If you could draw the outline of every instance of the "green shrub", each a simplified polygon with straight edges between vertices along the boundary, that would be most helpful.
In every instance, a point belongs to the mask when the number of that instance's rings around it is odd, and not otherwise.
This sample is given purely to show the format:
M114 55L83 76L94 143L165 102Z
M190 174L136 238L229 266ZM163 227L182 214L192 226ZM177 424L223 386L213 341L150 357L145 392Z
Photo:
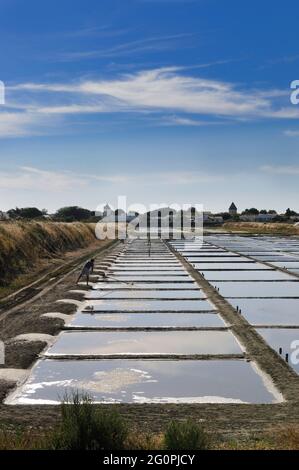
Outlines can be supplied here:
M75 392L70 397L66 396L61 405L62 422L58 430L53 434L52 445L53 449L80 450L108 450L123 449L125 440L127 436L127 425L116 411L105 411L98 408L92 403L92 399L87 395Z
M202 425L198 424L191 420L189 420L182 422L176 421L172 421L168 426L165 433L164 440L165 448L168 450L206 450L209 446L209 439Z

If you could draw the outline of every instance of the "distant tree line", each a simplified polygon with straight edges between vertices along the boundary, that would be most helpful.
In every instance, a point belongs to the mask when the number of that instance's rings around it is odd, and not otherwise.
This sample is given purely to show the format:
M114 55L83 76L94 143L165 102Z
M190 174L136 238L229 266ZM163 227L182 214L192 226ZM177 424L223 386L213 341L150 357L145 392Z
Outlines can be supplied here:
M50 215L46 209L39 210L38 208L34 207L17 208L6 211L10 219L23 219L27 220L38 219L50 219L56 221L72 222L75 221L90 221L97 220L100 218L95 216L95 212L78 206L69 206L58 209L54 214Z
M251 208L249 209L244 209L246 210L242 212L242 215L250 215L267 214L277 214L277 213L274 209L266 211L268 210L265 209L259 210L255 208Z
M101 217L97 216L95 212L78 206L67 206L59 209L53 214L49 215L46 209L41 210L35 207L30 207L10 209L7 213L10 219L16 220L19 219L29 220L38 219L44 220L48 219L56 221L72 222L75 221L98 221ZM275 217L272 221L283 221L293 216L298 216L297 212L288 208L284 214L278 214L274 209L268 210L264 209L260 210L256 208L250 208L245 210L240 214L243 215L273 214ZM239 215L232 216L227 212L223 212L215 215L222 216L224 220L233 219L238 220ZM116 220L123 211L119 209L115 210ZM191 208L191 214L193 209Z
M46 209L40 210L38 208L34 207L19 208L17 207L18 208L8 210L7 212L8 216L12 219L32 219L41 218L47 215L47 211Z

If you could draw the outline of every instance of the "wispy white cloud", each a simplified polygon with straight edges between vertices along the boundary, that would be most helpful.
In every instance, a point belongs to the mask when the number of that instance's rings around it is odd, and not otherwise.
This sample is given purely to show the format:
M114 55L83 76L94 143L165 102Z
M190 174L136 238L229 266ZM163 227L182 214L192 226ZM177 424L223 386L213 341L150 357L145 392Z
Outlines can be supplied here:
M134 55L140 53L148 53L171 50L178 47L185 47L187 46L194 47L194 41L186 42L190 39L195 37L195 33L181 33L178 34L159 36L145 38L132 41L127 41L113 46L100 49L90 50L64 52L56 55L52 59L64 62L69 62L87 59L106 58L110 58Z
M240 91L231 83L207 79L180 74L176 67L163 68L143 71L133 74L127 74L118 79L94 81L88 80L77 83L63 84L42 84L28 83L17 85L14 90L38 91L64 93L75 93L87 96L101 96L103 103L108 98L112 98L133 109L177 110L183 112L202 114L227 115L227 116L238 115L259 114L263 112L271 112L270 101L263 97L261 93Z
M220 181L222 177L216 174L196 171L184 171L141 173L115 174L78 174L67 171L52 171L26 166L22 166L9 171L0 171L0 190L34 190L52 192L74 190L77 188L97 186L100 183L106 183L110 185L129 184L140 185L154 185L158 184L179 185L188 185L198 183L208 183Z
M268 60L264 65L259 68L262 69L270 67L276 65L287 64L291 64L299 60L299 54L294 54L296 55L287 55L283 56L273 59Z
M13 189L34 190L55 192L58 191L64 191L75 187L87 185L87 181L79 177L68 172L58 172L42 170L37 168L29 167L20 167L12 171L0 172L0 189Z
M289 165L265 165L261 167L262 171L270 174L281 175L296 175L296 177L299 173L299 166Z
M299 130L286 130L284 131L284 135L285 135L289 137L299 137Z
M86 37L94 37L107 38L120 36L131 31L128 29L123 28L117 29L111 28L110 25L103 25L101 26L94 26L79 28L76 30L70 31L66 31L62 33L57 33L64 37L69 38L68 37L73 39L78 38L80 39Z
M0 112L0 138L21 137L32 135L38 135L44 132L46 126L49 130L53 123L49 120L47 116L42 117L39 113L23 112L6 112Z
M181 185L188 185L198 183L207 183L218 182L225 177L215 173L209 173L202 171L172 171L174 172L156 173L150 175L150 180L156 183L160 183L161 182L166 184Z
M59 116L65 120L69 116L77 114L132 113L143 113L148 116L152 113L162 113L162 123L170 125L193 126L207 125L202 116L218 121L224 118L241 121L257 119L299 119L299 107L291 106L281 106L281 102L286 102L285 90L269 90L245 89L228 82L192 76L180 67L163 67L122 75L118 78L97 80L85 79L77 82L57 83L22 83L7 87L9 98L6 106L15 112L9 113L0 110L0 136L15 135L25 135L29 132L43 131L51 123L55 124ZM20 113L16 112L19 105Z
M208 125L215 124L214 122L201 120L192 119L188 117L172 116L168 116L170 117L161 118L163 119L159 120L159 125L166 126L178 126L197 127L204 126Z
M265 110L263 114L264 117L274 118L281 119L299 119L299 108L295 106L291 106L287 107L283 107L279 109L273 109Z
M189 185L195 183L207 183L216 182L224 179L224 176L215 173L211 173L203 171L183 171L166 171L139 173L116 174L92 175L81 175L87 178L92 182L93 180L116 184L123 183L136 185L141 184L142 186L147 185L165 184L168 185Z

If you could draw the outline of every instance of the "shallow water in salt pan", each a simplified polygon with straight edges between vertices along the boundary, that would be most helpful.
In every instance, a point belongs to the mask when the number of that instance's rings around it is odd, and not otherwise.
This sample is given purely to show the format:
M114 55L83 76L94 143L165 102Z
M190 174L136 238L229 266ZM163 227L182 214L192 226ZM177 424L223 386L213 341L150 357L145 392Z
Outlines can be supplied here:
M263 266L262 264L258 264L253 262L239 263L215 263L211 262L201 263L195 263L191 262L191 263L198 271L213 270L224 270L228 269L235 270L270 270L271 268Z
M167 271L163 270L163 271L159 270L153 271L155 270L146 271L148 270L117 270L111 269L105 273L109 277L110 275L118 278L122 278L123 276L134 277L143 279L149 276L156 276L158 281L162 275L167 279L170 277L176 280L176 279L180 280L186 278L187 275L185 270L173 270Z
M233 306L241 308L242 314L251 324L256 325L295 325L299 326L299 299L286 299L282 298L262 299L248 298L250 299L228 299Z
M165 290L172 289L176 290L194 289L197 285L191 280L187 282L136 282L99 282L94 284L93 287L95 289L106 290L115 289L119 290L120 289L128 289L132 291L134 290L136 291L139 289L143 290L146 289L154 290L165 289Z
M238 256L234 257L214 257L206 256L208 257L192 256L186 256L186 259L192 263L196 262L197 263L202 262L200 263L208 262L229 263L231 262L234 263L248 262L253 261L243 257Z
M124 313L100 314L87 315L78 313L68 325L68 327L89 328L149 328L168 327L172 328L179 327L224 327L225 325L221 318L218 314L210 313L203 314L191 313L158 313L154 312L144 313L136 313L122 312Z
M137 290L117 290L115 289L111 291L101 290L94 290L88 291L85 295L85 299L99 299L103 297L106 299L114 298L112 299L164 299L198 299L206 297L202 290L198 289L186 290Z
M278 400L265 386L261 377L256 372L252 364L242 360L215 360L201 361L189 360L185 361L165 360L116 360L87 360L83 361L41 360L36 364L30 377L26 384L13 393L9 400L9 404L58 404L65 395L77 390L87 393L92 396L95 402L102 403L239 403L272 403Z
M295 281L291 282L286 281L286 282L275 281L273 282L253 282L255 281L249 282L222 282L218 281L212 284L217 286L220 290L219 293L225 297L299 297L299 282Z
M165 274L174 274L185 273L185 270L180 267L176 266L165 266L161 265L151 266L143 266L145 265L136 266L136 265L132 267L127 265L125 266L117 266L113 265L110 269L114 272L123 273L124 271L129 273L136 272L146 274L146 272L150 273L151 274L158 272L158 276L162 271L164 275Z
M284 357L287 352L289 355L289 364L299 375L299 328L293 328L290 329L286 328L269 328L265 329L261 328L257 328L257 331L274 350L278 352L281 346L283 351L282 357Z
M241 354L242 350L236 341L233 335L228 331L171 331L145 332L139 331L130 332L126 331L100 332L62 332L55 343L46 352L47 356L71 355L82 356L128 355L166 355L179 354L183 355L202 354Z
M138 312L147 311L171 311L175 312L177 311L181 312L188 311L200 311L215 310L215 308L212 304L205 300L174 300L156 300L148 299L150 300L136 299L118 299L114 300L106 299L101 300L92 300L84 302L82 311L90 312L92 306L92 312L126 311L140 311Z
M114 279L122 281L137 281L141 282L148 281L159 281L163 282L168 281L173 281L175 282L192 280L192 279L188 274L180 275L161 275L161 273L158 274L160 275L154 275L146 274L142 276L138 276L133 274L129 274L125 275L123 274L111 275L111 280L115 280ZM108 277L109 279L109 275L108 273Z
M240 271L237 270L233 271L208 271L204 273L206 280L236 280L238 281L243 280L254 281L273 280L277 281L278 280L294 280L291 276L287 274L273 270L249 271Z

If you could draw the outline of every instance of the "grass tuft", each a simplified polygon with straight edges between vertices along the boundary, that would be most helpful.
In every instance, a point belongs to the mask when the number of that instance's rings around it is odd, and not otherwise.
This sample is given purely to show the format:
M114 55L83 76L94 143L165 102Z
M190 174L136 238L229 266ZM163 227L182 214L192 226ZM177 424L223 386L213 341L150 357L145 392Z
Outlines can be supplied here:
M166 450L204 450L208 449L210 445L209 438L202 425L199 424L191 420L181 422L177 421L172 421L168 426L166 430L164 439L165 445Z

